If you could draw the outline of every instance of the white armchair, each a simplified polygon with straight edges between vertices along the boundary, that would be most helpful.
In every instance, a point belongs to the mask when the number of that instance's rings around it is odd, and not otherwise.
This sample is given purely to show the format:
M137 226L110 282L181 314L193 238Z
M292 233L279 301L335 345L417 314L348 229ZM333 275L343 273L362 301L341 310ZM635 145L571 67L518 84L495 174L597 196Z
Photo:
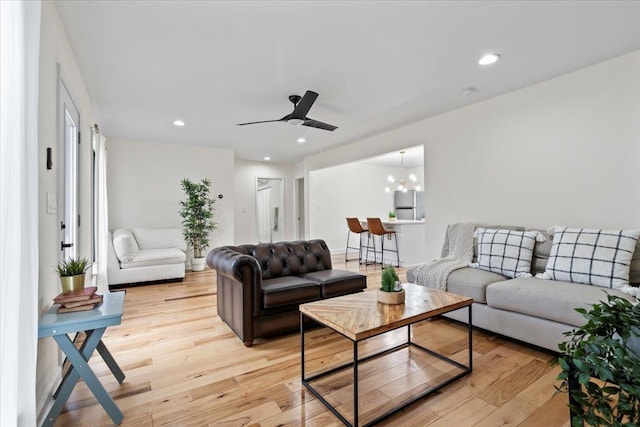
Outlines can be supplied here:
M182 279L185 275L186 245L180 228L135 228L131 229L117 229L110 233L110 239L108 263L108 284L113 285L163 280Z

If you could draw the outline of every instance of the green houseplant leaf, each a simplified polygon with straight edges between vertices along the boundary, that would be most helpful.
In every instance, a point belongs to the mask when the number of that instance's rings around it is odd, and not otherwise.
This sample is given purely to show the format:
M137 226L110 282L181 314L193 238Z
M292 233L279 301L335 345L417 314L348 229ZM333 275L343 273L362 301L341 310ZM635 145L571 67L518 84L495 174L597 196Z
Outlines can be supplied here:
M395 285L396 281L399 281L399 278L395 270L392 266L388 266L383 269L381 277L381 290L387 292L396 292Z
M565 333L567 340L559 345L561 353L558 362L562 371L557 379L562 382L556 389L567 392L570 379L576 378L581 386L579 390L572 390L572 396L577 404L569 406L577 414L572 421L572 426L590 425L595 426L625 426L640 425L640 360L634 350L640 335L640 305L635 305L623 298L608 294L607 300L593 305L590 310L575 309L588 320L584 326ZM599 379L600 383L592 382L592 378Z
M182 219L183 232L186 242L193 247L195 258L199 258L204 257L204 252L209 244L209 233L217 228L217 223L213 220L214 216L214 205L216 200L210 197L210 191L211 181L206 178L198 183L185 178L180 182L187 198L179 203L181 209L179 212Z
M71 257L71 258L59 262L56 268L56 271L60 277L64 277L73 276L85 273L89 266L89 261L85 258L75 258Z

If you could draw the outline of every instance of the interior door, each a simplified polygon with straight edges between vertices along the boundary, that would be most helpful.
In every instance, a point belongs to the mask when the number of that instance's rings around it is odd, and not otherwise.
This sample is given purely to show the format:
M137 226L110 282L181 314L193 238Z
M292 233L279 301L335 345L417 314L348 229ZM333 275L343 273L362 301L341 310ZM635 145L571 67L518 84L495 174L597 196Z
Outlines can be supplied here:
M61 260L77 256L78 246L78 228L80 224L78 212L78 173L79 169L78 156L78 150L80 141L79 126L80 120L78 111L64 83L59 79L59 133L58 156L58 212L60 239L59 256Z
M285 237L284 182L283 178L266 178L258 177L256 180L256 217L257 240L261 243L269 243L283 241Z

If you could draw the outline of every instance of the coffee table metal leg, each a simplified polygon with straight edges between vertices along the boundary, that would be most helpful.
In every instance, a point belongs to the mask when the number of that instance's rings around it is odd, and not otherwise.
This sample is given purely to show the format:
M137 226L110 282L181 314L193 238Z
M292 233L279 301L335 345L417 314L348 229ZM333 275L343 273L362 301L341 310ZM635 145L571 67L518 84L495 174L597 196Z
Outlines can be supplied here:
M305 372L305 340L304 315L301 311L300 316L301 353L301 380L304 387L323 404L338 418L346 425L349 426L357 425L357 376L357 342L354 342L354 388L354 397L356 398L355 413L356 421L352 424L335 408L325 399L322 396L308 381L324 376L349 366L347 363L347 365L332 369L324 373L312 375L307 379Z
M301 377L303 382L307 381L306 380L305 375L305 346L304 315L301 311L300 316L300 324L301 346Z
M472 341L472 305L468 305L468 344L469 370L472 370L473 368Z
M358 342L353 340L353 358L354 374L353 372L354 380L354 421L353 425L357 427L358 425L358 383Z

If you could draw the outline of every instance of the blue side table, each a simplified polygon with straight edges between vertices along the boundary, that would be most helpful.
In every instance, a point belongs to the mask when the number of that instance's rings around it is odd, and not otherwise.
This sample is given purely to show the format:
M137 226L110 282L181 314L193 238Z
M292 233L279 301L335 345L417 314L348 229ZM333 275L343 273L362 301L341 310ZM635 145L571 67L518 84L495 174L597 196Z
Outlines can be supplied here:
M103 359L119 383L123 382L125 376L101 339L107 327L120 324L123 311L125 292L104 293L102 303L93 310L60 314L56 312L59 306L55 304L44 314L39 318L38 333L38 338L53 337L70 362L71 365L58 388L53 395L54 403L41 426L53 426L79 378L83 378L88 387L116 425L122 422L124 415L114 402L88 364L89 359L96 349ZM85 332L87 336L82 345L77 349L68 335L78 332Z

